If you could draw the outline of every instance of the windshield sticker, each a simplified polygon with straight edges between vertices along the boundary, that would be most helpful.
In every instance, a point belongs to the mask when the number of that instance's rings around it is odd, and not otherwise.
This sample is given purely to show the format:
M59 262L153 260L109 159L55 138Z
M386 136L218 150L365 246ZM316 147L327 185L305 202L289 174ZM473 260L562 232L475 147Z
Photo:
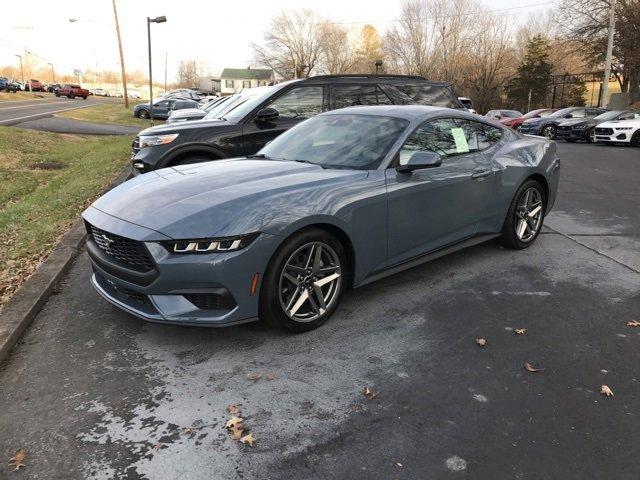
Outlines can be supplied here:
M454 128L450 130L456 145L457 153L464 153L469 152L469 148L463 128Z

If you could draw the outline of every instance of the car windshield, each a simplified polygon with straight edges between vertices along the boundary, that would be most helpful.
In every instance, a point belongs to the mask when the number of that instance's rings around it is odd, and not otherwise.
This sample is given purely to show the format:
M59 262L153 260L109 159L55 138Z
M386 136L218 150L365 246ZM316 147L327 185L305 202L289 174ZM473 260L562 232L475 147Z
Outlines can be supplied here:
M568 114L573 112L575 108L570 107L568 108L561 109L548 116L557 118L559 117L563 117Z
M606 112L601 114L595 117L594 116L594 120L611 120L616 118L623 113L625 112L622 111L608 111Z
M304 162L319 165L325 168L354 169L376 169L389 150L409 124L408 120L383 116L348 114L326 114L311 118L282 134L261 150L258 154L268 159Z
M502 116L510 118L518 118L522 116L522 113L518 111L510 110L502 110L499 112L503 115Z

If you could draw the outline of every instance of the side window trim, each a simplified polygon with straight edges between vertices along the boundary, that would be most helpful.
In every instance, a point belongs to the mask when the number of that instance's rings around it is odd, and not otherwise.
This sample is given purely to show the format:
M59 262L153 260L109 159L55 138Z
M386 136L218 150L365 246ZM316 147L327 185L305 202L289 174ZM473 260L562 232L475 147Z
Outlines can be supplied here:
M306 88L323 88L323 93L322 95L323 99L322 112L326 111L324 103L326 95L327 85L325 84L314 84L297 84L278 92L276 92L276 95L272 96L266 100L247 115L241 123L248 123L253 122L255 118L257 113L262 109L266 108L273 103L282 97L286 95L295 89Z

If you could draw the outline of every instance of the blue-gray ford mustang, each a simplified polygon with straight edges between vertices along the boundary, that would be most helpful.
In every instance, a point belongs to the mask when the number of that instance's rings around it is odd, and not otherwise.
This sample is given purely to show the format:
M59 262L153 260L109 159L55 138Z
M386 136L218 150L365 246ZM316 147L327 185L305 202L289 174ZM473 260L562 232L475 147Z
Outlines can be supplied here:
M351 107L318 115L283 133L254 156L160 169L129 180L100 198L83 213L88 232L87 248L94 268L92 283L104 299L145 320L175 324L221 326L261 319L303 332L323 324L334 312L346 287L356 287L472 244L498 237L504 246L522 250L534 242L556 198L560 165L555 144L545 139L525 136L478 116L455 110L420 106Z

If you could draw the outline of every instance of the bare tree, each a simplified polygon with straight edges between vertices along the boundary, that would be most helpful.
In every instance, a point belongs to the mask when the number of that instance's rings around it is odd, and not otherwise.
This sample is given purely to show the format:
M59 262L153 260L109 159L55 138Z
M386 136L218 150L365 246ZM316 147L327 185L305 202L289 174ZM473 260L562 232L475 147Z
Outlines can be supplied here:
M348 73L354 71L355 59L355 53L353 48L353 44L349 30L345 27L328 22L324 22L318 26L319 30L321 52L319 64L318 68L319 72L326 74L333 74Z
M368 24L363 26L360 32L355 53L355 65L354 70L358 73L373 73L375 70L375 65L378 60L383 61L384 68L384 58L383 41L374 26Z
M198 86L199 82L200 75L198 71L198 66L196 60L186 60L182 61L181 60L178 68L177 79L178 86L183 87L194 87Z
M316 13L306 9L284 12L272 19L270 27L264 36L264 41L262 45L251 43L254 53L256 64L272 68L276 73L285 78L308 76L317 66L320 60L322 49L321 31L320 26L321 22Z

